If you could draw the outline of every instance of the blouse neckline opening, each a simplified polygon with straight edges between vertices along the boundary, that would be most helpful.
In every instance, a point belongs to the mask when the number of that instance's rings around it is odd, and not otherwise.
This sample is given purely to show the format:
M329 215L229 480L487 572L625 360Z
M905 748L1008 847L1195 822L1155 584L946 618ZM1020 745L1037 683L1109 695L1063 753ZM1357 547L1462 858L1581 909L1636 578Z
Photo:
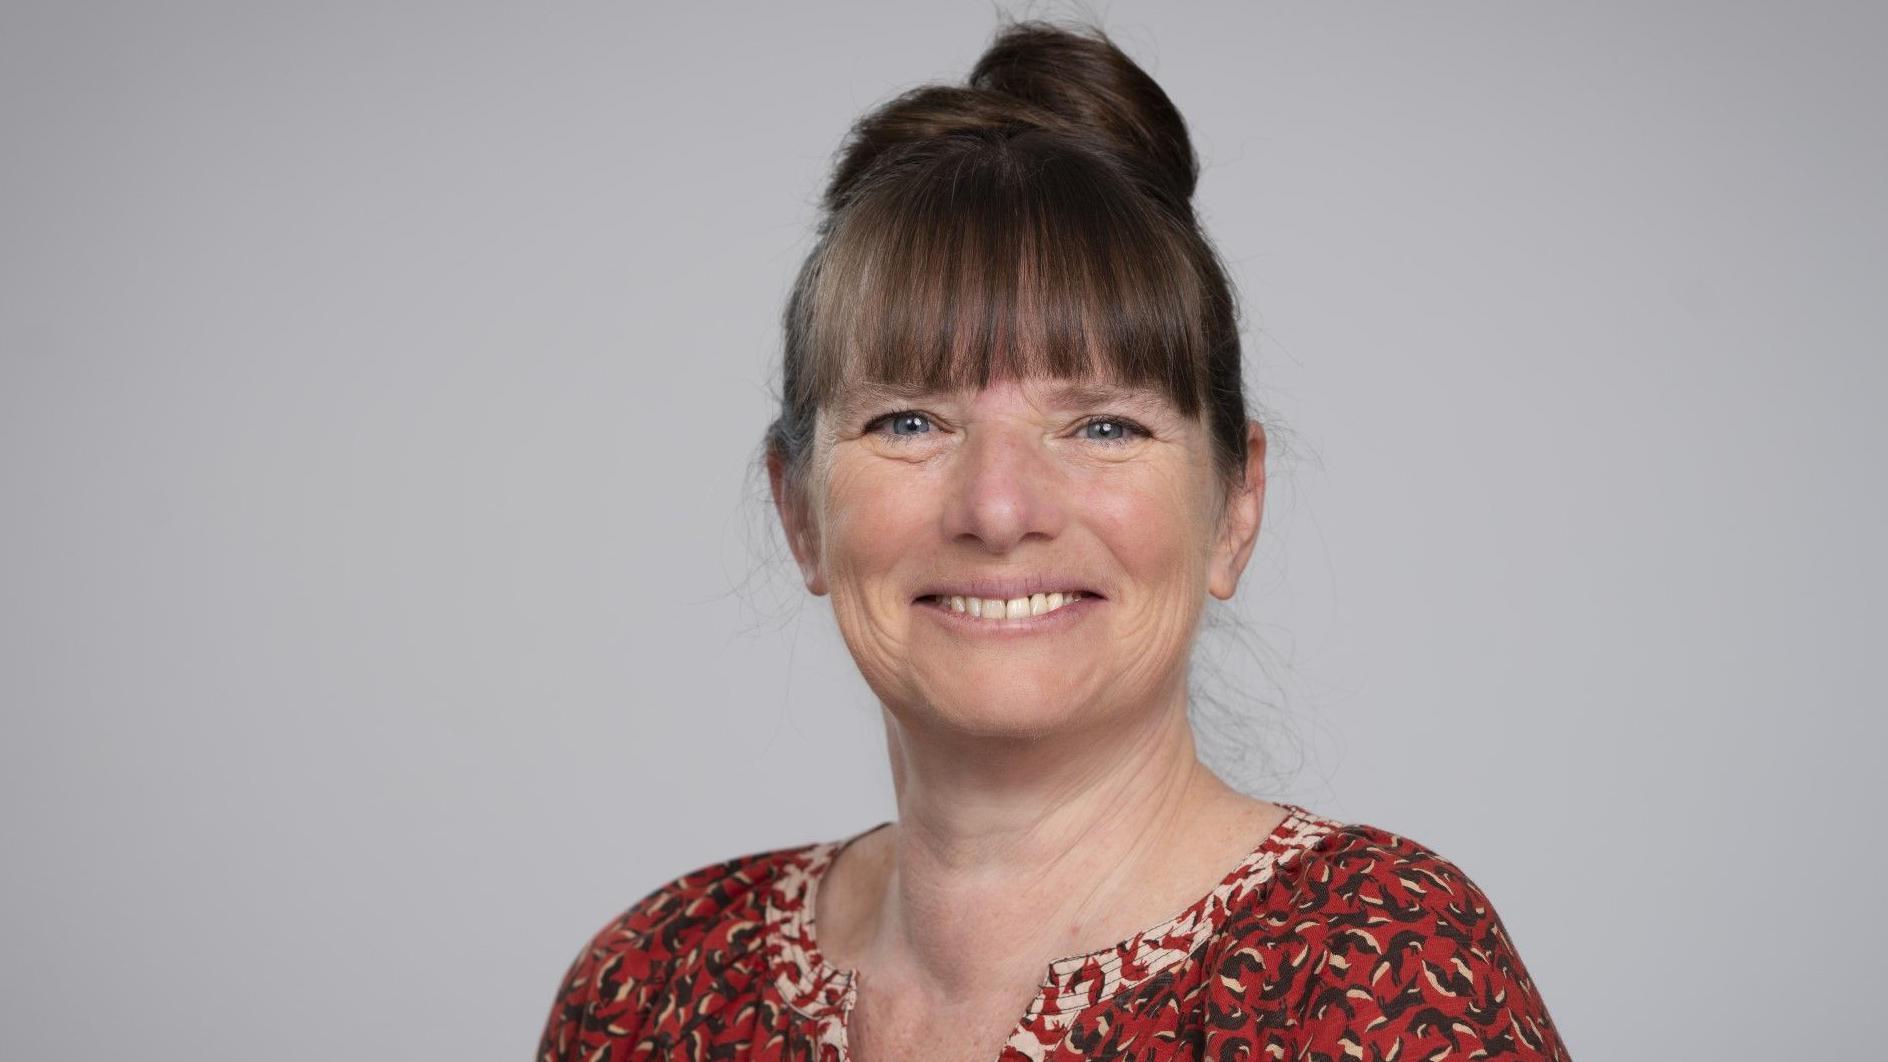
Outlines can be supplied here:
M1170 918L1105 947L1049 962L1038 993L1023 1020L1079 1010L1131 990L1183 961L1223 923L1231 901L1270 879L1277 865L1343 825L1292 803L1274 800L1286 816L1210 890ZM779 955L779 985L786 1003L810 1018L839 1014L850 1008L856 971L831 965L819 949L814 915L820 883L841 852L860 839L893 823L887 820L847 838L805 846L788 858L767 898L764 927Z

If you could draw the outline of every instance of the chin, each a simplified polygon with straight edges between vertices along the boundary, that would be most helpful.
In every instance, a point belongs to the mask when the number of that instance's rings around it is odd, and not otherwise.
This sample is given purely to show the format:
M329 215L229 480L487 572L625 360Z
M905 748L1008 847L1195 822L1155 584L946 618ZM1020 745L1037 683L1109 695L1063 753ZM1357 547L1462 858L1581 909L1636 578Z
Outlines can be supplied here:
M934 688L925 699L927 711L936 721L957 731L987 736L1035 737L1088 722L1090 699L1077 692L1065 677L1055 681L1019 681L957 682Z

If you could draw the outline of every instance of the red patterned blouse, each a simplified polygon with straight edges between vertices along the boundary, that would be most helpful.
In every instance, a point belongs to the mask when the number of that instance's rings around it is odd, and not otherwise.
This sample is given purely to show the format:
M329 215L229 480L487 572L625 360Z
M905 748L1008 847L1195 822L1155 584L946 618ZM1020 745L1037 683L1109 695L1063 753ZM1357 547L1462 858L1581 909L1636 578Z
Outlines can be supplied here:
M1494 907L1462 870L1418 842L1363 824L1343 824L1288 803L1286 819L1212 890L1174 918L1103 950L1056 960L997 1060L1327 1060L1569 1059L1567 1051ZM823 873L849 839L767 851L699 868L658 888L605 926L576 956L557 994L538 1048L538 1062L624 1062L631 1059L847 1062L846 1020L855 997L853 972L828 965L817 947L811 913Z

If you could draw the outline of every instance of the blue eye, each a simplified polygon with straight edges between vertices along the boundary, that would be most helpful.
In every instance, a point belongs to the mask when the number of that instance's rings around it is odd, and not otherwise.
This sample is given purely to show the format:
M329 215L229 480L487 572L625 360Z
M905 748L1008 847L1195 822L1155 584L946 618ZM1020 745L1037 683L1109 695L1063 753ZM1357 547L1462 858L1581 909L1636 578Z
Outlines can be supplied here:
M866 426L867 431L876 431L880 425L888 424L893 428L888 437L903 440L929 431L929 415L915 411L907 410L888 414L875 419ZM915 429L908 431L899 429Z
M1130 421L1116 417L1099 417L1085 423L1082 428L1083 432L1093 428L1103 427L1111 429L1106 435L1088 435L1089 440L1113 444L1123 443L1136 434L1144 436L1149 434L1138 425Z
M931 431L931 422L928 415L911 409L881 415L865 425L865 431L896 440L908 440ZM1099 428L1105 430L1100 434L1088 434L1084 436L1087 440L1112 445L1119 445L1131 441L1135 436L1148 437L1152 434L1133 421L1114 416L1101 416L1087 421L1078 430L1084 432ZM888 425L891 430L886 432L880 429Z

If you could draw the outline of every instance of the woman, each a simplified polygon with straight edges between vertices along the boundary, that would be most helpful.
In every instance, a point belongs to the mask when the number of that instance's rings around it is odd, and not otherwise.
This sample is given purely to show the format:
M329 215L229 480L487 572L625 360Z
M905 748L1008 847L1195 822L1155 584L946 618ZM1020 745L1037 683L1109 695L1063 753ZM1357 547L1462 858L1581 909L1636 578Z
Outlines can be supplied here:
M1198 762L1185 708L1188 657L1206 597L1232 597L1261 525L1266 433L1245 415L1235 300L1189 205L1198 169L1182 119L1156 84L1100 33L1027 22L1005 28L961 87L920 88L881 107L857 125L826 194L827 217L786 307L783 406L765 456L777 512L809 592L828 596L848 649L883 706L899 816L849 838L746 855L690 872L652 892L599 932L573 962L542 1036L539 1059L1030 1059L1567 1058L1565 1047L1493 907L1459 868L1411 839L1235 792Z

